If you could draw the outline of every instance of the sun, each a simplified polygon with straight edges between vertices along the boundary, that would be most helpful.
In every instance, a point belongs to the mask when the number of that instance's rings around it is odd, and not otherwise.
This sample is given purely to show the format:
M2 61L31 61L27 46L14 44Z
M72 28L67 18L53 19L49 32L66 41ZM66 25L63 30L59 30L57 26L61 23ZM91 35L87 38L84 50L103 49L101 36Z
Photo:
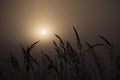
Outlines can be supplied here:
M48 38L49 36L50 31L46 28L42 27L44 28L39 28L37 31L37 35L41 38Z
M36 37L42 40L44 40L49 39L51 35L51 31L50 26L45 25L41 25L37 27L36 26L35 34L36 32Z
M48 31L45 29L41 29L40 33L41 31L41 35L47 35Z
M40 40L42 42L48 42L52 40L54 34L53 29L54 28L50 25L33 25L35 26L31 28L29 32L30 35L29 36L34 40Z

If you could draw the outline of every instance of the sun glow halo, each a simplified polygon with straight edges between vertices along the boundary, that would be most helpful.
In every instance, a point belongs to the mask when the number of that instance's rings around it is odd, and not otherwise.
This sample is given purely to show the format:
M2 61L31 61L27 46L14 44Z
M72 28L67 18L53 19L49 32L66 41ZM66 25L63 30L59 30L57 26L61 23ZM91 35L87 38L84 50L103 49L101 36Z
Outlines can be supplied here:
M46 35L47 34L47 30L46 29L42 29L41 32L42 35Z
M45 25L40 25L42 26L38 26L36 29L36 34L37 36L36 37L40 38L42 40L43 39L44 40L48 39L47 40L49 39L51 35L51 31L50 27Z
M33 34L29 36L33 36L31 37L35 40L39 40L43 42L48 42L52 39L54 34L53 33L53 28L49 25L33 25L36 27L34 27L30 30L30 34L31 34L31 31ZM34 32L32 32L33 30Z

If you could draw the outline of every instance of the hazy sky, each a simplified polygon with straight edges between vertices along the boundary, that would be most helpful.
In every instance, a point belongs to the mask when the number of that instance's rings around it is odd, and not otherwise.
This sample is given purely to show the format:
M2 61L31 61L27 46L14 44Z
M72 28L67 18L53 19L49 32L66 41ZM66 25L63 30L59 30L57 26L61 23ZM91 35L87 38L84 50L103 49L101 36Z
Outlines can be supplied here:
M38 25L45 24L43 25L48 25L48 26L52 31L52 33L56 33L60 35L66 39L71 39L69 40L73 41L73 32L72 27L73 25L76 26L76 27L79 32L81 39L87 41L85 40L89 40L91 41L97 39L97 35L100 34L104 35L109 38L114 40L119 41L120 39L120 13L120 1L118 0L0 0L0 49L1 55L7 52L7 48L9 53L9 50L14 53L13 51L17 50L16 47L17 46L18 47L20 42L31 42L36 40L40 38L38 37L34 37L34 30L37 29ZM47 46L48 42L46 42L45 46ZM53 38L49 40L52 41L50 40L55 39Z

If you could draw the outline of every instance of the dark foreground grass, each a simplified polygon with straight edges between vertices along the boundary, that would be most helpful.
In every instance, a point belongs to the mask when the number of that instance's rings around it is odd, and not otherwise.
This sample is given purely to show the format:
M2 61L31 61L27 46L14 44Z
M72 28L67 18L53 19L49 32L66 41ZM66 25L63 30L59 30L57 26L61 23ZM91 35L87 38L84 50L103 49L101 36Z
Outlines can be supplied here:
M74 32L76 37L75 41L77 46L77 49L71 45L72 44L68 41L64 41L59 35L55 34L55 35L59 42L53 41L54 48L56 51L56 55L54 55L54 58L50 58L49 55L47 55L41 51L41 55L39 60L36 60L31 54L32 49L34 48L39 41L36 42L29 46L24 47L21 45L20 44L23 54L23 61L24 65L20 65L22 64L17 60L15 56L11 54L7 61L6 59L4 62L10 66L7 66L8 70L6 71L1 68L0 71L0 80L120 80L120 55L109 41L104 37L100 35L99 34L99 38L103 41L102 43L92 44L85 42L85 45L88 47L83 47L83 45L80 40L77 30L73 27ZM110 58L110 62L107 63L111 65L109 68L111 69L109 71L106 66L107 65L97 53L96 51L96 47L101 48L101 47L107 50L109 54L108 57L109 60Z

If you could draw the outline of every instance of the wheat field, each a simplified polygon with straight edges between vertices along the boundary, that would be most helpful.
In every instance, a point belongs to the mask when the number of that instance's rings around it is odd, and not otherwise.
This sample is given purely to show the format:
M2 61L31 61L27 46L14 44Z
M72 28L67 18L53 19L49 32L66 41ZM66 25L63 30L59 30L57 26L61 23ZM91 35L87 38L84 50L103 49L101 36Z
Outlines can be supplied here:
M56 52L54 56L54 58L48 57L50 56L43 52L45 51L41 51L41 55L39 60L35 59L31 54L31 51L37 46L35 45L39 43L39 41L37 41L34 43L25 47L21 44L20 44L22 52L22 56L24 58L20 60L22 60L24 65L21 65L21 64L17 58L13 55L11 53L8 59L3 61L6 64L8 64L8 66L6 66L8 70L0 69L0 80L120 80L120 53L116 50L111 42L104 37L100 35L98 37L101 41L101 43L90 44L89 42L81 43L81 41L77 31L75 27L73 27L73 30L76 38L75 40L77 48L73 47L73 46L68 40L64 41L59 35L55 34L55 35L58 40L59 41L53 41L54 48ZM104 55L102 55L103 57L99 56L96 50L96 48L100 48L105 50L109 53L103 52L106 54L108 54L107 58L111 60L110 61L109 63L105 63L103 59L104 57ZM109 67L110 69L108 71L108 67L105 67L109 64L110 65ZM85 45L87 47L82 47Z

